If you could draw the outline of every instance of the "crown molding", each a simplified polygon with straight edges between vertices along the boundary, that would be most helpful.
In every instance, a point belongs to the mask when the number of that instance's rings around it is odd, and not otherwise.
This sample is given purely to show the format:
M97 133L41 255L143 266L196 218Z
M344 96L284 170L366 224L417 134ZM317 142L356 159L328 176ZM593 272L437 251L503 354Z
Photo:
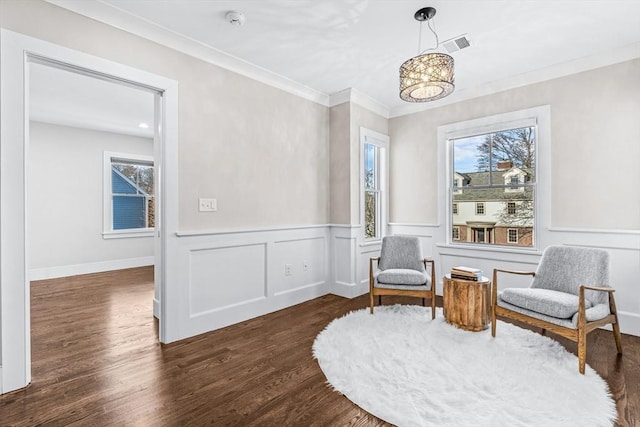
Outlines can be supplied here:
M107 4L100 1L72 0L44 0L49 3L157 43L260 82L322 105L329 106L329 95L311 88L288 78L229 54L154 23Z
M618 49L565 62L505 79L488 83L477 87L465 89L455 92L448 97L434 102L422 104L409 104L391 108L389 118L392 118L415 113L471 99L541 82L563 77L574 74L635 59L640 57L640 42L638 42Z
M353 88L348 88L330 95L329 102L329 107L333 107L348 102L354 103L379 115L387 119L390 117L390 108L387 106L379 102L373 98L358 90Z
M448 97L434 102L419 104L408 104L390 108L367 95L350 87L331 95L319 91L212 47L100 1L72 0L44 0L50 3L186 54L321 105L330 107L347 102L353 102L386 118L392 118L412 114L503 91L558 78L626 61L640 57L640 42L603 53L569 61L502 80L490 82L476 87L458 90Z

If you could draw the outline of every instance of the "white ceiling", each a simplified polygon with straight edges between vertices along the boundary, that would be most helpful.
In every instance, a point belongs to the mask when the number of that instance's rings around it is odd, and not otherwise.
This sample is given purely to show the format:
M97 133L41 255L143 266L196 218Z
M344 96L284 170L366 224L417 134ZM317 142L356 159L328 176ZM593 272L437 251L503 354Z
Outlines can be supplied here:
M154 95L150 92L136 89L116 83L36 63L32 63L29 69L29 115L30 120L69 126L119 133L152 138L154 118ZM140 123L146 123L149 128L139 128Z
M290 85L294 94L308 90L326 97L352 87L358 93L365 94L391 116L407 113L617 62L640 56L640 0L491 0L232 0L47 0L53 3L138 34L203 57L209 52L213 62L259 79L265 74L277 77L279 88ZM467 33L472 46L452 54L456 63L456 89L453 95L435 102L415 105L401 101L398 95L398 67L408 58L417 54L420 24L413 18L415 10L431 5L438 10L434 20L441 41ZM224 17L231 10L244 12L247 21L242 27L232 26ZM435 40L424 25L422 48L433 46Z

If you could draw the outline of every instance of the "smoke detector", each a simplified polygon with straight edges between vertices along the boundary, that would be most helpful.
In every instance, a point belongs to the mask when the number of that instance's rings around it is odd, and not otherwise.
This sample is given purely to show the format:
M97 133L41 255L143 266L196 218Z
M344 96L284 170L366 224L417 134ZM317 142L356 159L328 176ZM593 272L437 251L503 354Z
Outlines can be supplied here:
M470 42L468 34L464 34L445 41L441 43L447 51L447 52L452 53L468 47L470 46Z
M241 12L234 11L230 11L226 14L226 18L228 22L232 25L237 26L242 26L246 20L245 15Z

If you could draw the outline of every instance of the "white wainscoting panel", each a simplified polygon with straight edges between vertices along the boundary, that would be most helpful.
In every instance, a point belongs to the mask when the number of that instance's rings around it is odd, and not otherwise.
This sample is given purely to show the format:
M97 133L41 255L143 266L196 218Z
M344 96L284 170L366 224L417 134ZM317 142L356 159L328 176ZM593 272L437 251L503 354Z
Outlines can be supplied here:
M291 240L276 241L273 246L273 255L269 262L275 266L270 275L272 285L269 289L273 296L277 296L324 284L326 280L327 264L327 253L326 240L324 236L319 236L315 238L302 238ZM285 265L289 266L290 275L286 275Z
M556 229L552 228L548 230L549 245L571 245L606 249L610 255L610 285L616 289L615 296L622 333L640 336L640 232L627 230ZM390 234L415 235L420 237L426 257L430 251L436 263L437 293L442 295L442 278L453 266L464 265L482 269L485 275L491 279L493 268L500 268L529 271L535 271L541 256L541 251L512 251L502 248L485 248L466 245L447 245L444 238L445 232L439 225L414 225L390 224ZM499 277L499 288L512 287L527 287L531 278L506 275Z
M375 244L371 244L359 245L357 264L358 280L358 289L359 295L369 292L369 278L370 258L380 256L381 246L381 240ZM374 268L378 264L374 263Z
M217 329L275 311L327 294L330 290L327 281L329 271L328 226L288 227L253 230L231 230L190 233L177 233L178 249L176 255L178 270L183 272L184 294L180 295L180 339ZM291 266L289 275L285 274L287 264Z
M190 317L205 315L214 311L230 309L239 305L267 298L266 273L266 244L262 243L191 250L189 254L189 297Z
M330 247L331 259L331 287L330 292L336 295L348 298L352 298L359 295L356 282L356 261L357 229L349 225L334 225L330 227L330 235L331 243Z
M549 230L553 240L568 245L582 246L606 249L610 255L610 285L616 289L615 299L619 317L621 330L624 333L640 336L640 232L635 231L567 229L553 228Z

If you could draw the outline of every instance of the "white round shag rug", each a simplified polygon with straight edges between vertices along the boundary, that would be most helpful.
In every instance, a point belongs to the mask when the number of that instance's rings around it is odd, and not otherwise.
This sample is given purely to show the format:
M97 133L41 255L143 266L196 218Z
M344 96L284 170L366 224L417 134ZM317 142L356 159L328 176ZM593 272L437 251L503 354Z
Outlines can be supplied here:
M607 383L588 365L584 376L578 373L578 358L551 338L499 321L495 340L488 330L477 332L464 331L446 323L439 308L435 320L431 319L430 308L406 305L376 306L374 315L370 315L368 308L352 312L331 322L314 340L313 353L330 385L366 411L390 423L400 426L474 427L523 426L566 427L570 426L611 427L617 416L615 403L609 393Z

